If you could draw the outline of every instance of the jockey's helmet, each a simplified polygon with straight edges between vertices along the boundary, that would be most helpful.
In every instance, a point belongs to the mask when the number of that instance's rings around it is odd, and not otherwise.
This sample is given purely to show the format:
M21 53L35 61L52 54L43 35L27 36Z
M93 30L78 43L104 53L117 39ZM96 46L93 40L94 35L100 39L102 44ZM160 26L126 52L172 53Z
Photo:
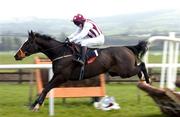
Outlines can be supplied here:
M78 14L74 16L73 19L74 24L78 26L81 24L83 24L85 21L86 20L82 14Z

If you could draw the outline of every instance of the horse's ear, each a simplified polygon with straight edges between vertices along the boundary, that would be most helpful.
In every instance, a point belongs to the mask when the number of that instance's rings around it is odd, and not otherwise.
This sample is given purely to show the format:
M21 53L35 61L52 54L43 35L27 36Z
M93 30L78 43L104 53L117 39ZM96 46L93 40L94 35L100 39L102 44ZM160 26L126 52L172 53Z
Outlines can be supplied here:
M30 37L34 38L35 36L34 32L31 30L30 32L28 31Z
M28 39L34 40L35 36L34 32L31 30L30 33L28 30L28 32L29 37L32 37Z
M32 31L28 31L28 35L31 36L35 33L31 30Z
M30 35L31 33L31 36L34 36L34 33L31 29Z

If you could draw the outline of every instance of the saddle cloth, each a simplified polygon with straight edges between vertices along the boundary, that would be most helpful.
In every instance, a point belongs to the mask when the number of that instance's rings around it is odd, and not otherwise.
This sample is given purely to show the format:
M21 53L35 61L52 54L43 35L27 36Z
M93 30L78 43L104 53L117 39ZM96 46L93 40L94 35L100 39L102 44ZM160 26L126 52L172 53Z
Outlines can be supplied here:
M86 53L86 63L89 64L95 61L95 60L98 55L98 50L97 49L93 50L89 49Z

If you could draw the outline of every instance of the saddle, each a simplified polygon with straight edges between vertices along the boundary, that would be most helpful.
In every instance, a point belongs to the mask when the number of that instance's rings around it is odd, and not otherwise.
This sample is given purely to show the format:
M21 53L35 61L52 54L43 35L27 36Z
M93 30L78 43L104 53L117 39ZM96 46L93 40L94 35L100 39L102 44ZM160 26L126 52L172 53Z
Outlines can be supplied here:
M95 61L95 60L98 55L99 49L95 48L88 48L86 52L85 59L86 62L84 63L89 64ZM72 42L70 42L69 41L68 46L72 52L73 56L77 58L81 56L81 53L80 55L81 51L81 45L80 44L76 44Z

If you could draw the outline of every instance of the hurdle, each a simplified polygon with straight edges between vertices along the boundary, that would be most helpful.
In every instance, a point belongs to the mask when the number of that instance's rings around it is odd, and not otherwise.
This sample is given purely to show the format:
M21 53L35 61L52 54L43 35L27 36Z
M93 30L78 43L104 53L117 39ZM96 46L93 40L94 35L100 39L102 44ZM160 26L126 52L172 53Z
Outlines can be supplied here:
M143 82L139 82L141 83L138 83L138 88L142 89L144 91L150 95L148 96L152 96L151 97L156 103L159 107L162 112L167 115L171 117L179 117L180 115L180 92L178 92L171 90L167 88L163 89L152 86Z
M58 98L81 97L101 97L105 96L105 78L104 74L100 74L98 77L99 81L95 81L96 77L95 78L91 78L94 80L92 81L90 79L79 81L74 81L76 82L70 81L66 83L62 84L62 86L53 89L53 97ZM36 69L35 73L35 77L37 85L37 91L39 95L48 81L48 72L41 69ZM35 64L51 64L51 61L49 59L39 58L40 57L35 57ZM48 98L50 94L48 92L47 97ZM85 84L82 86L80 86L80 84ZM93 84L91 83L92 82L93 82ZM90 82L91 84L89 84ZM43 72L45 73L42 73ZM87 86L84 86L85 85Z

